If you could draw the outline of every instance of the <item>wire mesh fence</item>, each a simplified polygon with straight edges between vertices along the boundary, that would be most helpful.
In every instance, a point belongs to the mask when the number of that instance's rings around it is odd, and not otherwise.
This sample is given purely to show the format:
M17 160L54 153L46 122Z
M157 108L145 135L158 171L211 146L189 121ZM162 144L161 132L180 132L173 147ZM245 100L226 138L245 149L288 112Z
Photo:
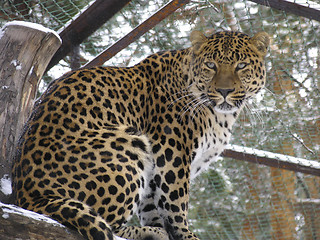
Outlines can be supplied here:
M183 48L190 46L188 38L191 30L198 29L209 35L214 32L222 30L242 31L250 35L260 31L267 31L273 39L267 58L268 78L266 88L246 107L235 126L231 143L320 162L320 79L320 22L247 1L213 0L200 0L191 2L163 21L135 42L107 62L106 65L126 66L135 64L150 54L161 50ZM194 232L202 239L320 239L320 178L300 173L248 163L221 157L209 170L193 181L190 196L189 222ZM21 20L39 23L54 30L61 32L71 20L93 1L81 0L74 1L68 0L6 0L0 2L0 27L11 20ZM164 0L154 1L134 0L80 45L78 53L82 65L91 60L104 49L112 44L168 2ZM69 55L47 73L40 86L43 89L48 81L61 75L69 70L73 58ZM320 4L306 0L294 2L319 10Z

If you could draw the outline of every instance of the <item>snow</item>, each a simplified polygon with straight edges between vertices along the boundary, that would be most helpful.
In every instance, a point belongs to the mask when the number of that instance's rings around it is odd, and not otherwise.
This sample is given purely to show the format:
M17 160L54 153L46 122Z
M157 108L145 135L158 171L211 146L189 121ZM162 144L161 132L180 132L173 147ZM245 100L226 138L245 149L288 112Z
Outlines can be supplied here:
M4 30L2 29L0 29L0 40L4 34Z
M16 68L16 70L21 70L22 68L22 67L19 61L17 60L12 60L10 64L13 64Z
M288 2L290 2L301 5L305 7L317 9L319 10L320 9L320 5L317 1L313 1L307 0L309 1L303 0L291 0Z
M229 145L228 144L227 149L233 150L238 152L242 152L250 154L253 154L259 157L265 157L279 160L279 161L291 163L296 164L302 166L315 168L320 170L320 162L290 156L261 150L235 145Z
M3 213L2 217L7 218L11 217L10 216L10 214L16 214L31 218L32 219L39 221L42 221L59 226L64 227L63 225L52 219L43 215L27 210L20 208L14 205L4 204L0 202L0 208L2 208L3 212Z
M307 203L320 205L320 199L297 199L298 204L299 203L303 203L307 204Z
M4 26L4 28L12 25L17 26L24 26L24 27L36 29L45 33L51 33L55 35L60 41L61 43L62 41L59 35L54 31L39 24L29 22L21 21L11 21L13 22L6 23ZM1 31L0 33L0 39L1 37Z
M1 180L0 181L0 190L3 194L8 195L10 195L12 193L11 180L8 174L5 174Z
M114 235L114 239L117 240L128 240L123 238L122 238Z
M34 68L34 66L32 66L28 73L28 77L30 77L33 72Z

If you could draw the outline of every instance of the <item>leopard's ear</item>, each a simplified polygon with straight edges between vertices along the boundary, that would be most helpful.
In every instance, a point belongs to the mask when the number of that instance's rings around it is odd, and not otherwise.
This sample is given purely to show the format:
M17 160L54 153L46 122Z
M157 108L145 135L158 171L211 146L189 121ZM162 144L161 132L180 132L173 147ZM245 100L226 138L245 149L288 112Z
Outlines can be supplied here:
M192 31L190 37L190 41L191 41L194 53L196 53L197 54L201 48L202 44L207 41L207 37L201 32L196 30L194 31Z
M264 57L267 53L267 50L270 43L270 36L265 32L260 32L256 34L250 39L250 42L254 45L258 52L258 53Z

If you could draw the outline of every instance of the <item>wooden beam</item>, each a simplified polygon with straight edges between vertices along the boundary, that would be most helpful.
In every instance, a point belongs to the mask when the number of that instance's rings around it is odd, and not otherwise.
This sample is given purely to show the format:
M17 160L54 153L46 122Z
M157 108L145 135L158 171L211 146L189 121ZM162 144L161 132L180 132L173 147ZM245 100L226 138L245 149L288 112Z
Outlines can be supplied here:
M244 147L234 145L230 145L230 147L223 152L223 156L228 157L239 160L263 165L276 168L284 169L292 171L297 172L318 176L320 176L320 163L318 162L294 157L281 154L273 153L265 151Z
M279 10L292 13L296 15L315 20L320 21L320 11L316 9L307 7L296 3L282 0L267 0L269 1L263 0L250 0L250 1Z
M112 17L128 3L132 0L97 0L89 7L67 26L59 35L62 40L62 45L56 53L49 64L46 70L47 71L55 65L62 59L76 46L80 44Z
M189 0L173 0L163 7L133 30L104 51L90 62L85 65L85 67L89 67L101 65L122 50L130 44L135 41L145 33L152 28L179 8L191 1Z

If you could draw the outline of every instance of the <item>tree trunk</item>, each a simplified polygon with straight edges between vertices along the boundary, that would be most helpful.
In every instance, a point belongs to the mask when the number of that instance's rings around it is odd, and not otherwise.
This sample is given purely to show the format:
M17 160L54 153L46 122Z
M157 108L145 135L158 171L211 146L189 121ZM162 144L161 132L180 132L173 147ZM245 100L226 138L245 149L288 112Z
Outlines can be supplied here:
M260 201L260 191L259 187L260 183L260 173L259 169L256 164L248 164L248 168L249 170L246 176L248 180L248 188L250 199L250 201L247 201L245 205L246 213L247 211L247 216L243 219L241 233L241 239L245 239L256 240L259 235L260 225L259 227L260 222L258 218L259 207Z
M275 168L271 168L271 186L272 184L271 203L270 218L272 233L271 231L272 239L276 240L285 239L296 239L296 225L294 208L293 206L296 200L295 193L294 195L295 187L295 182L296 178L294 173L290 171ZM294 154L294 150L291 141L282 141L282 154L285 154L293 156Z
M302 199L304 200L299 200L295 205L299 212L303 215L305 223L303 227L304 231L304 239L310 239L315 240L320 239L320 230L319 226L320 220L320 203L319 199Z
M0 128L0 201L8 203L10 200L10 174L12 162L18 138L24 124L28 117L33 106L33 101L36 95L38 82L42 76L51 58L61 44L60 38L52 31L41 26L41 25L15 21L4 26L0 33Z

